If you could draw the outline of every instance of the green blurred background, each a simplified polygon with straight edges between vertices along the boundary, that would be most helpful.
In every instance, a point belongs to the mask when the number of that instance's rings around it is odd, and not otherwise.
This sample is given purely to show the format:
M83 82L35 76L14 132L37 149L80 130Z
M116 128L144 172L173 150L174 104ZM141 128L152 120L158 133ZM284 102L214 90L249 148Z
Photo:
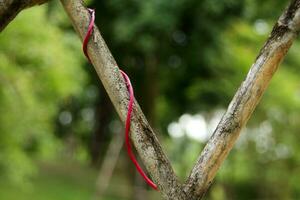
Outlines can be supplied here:
M144 200L161 199L160 195L145 185L129 160L122 146L123 127L93 68L86 60L81 51L81 44L59 2L54 0L46 5L24 10L0 35L0 199L7 200L76 200L91 199L114 200ZM213 131L238 87L245 77L250 67L277 19L289 1L259 0L150 0L146 1L126 0L95 1L89 0L88 5L96 9L96 22L120 67L128 72L134 86L136 97L150 122L153 126L180 179L184 181L204 145ZM272 81L269 88L237 143L219 171L215 180L205 198L213 200L238 199L300 199L300 134L300 83L299 79L300 65L300 42L296 40Z

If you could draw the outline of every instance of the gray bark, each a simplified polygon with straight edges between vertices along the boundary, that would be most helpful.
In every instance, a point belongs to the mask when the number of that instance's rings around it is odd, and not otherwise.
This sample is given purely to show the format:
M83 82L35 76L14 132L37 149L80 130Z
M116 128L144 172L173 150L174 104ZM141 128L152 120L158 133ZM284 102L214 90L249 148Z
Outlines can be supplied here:
M220 123L201 154L186 183L182 185L178 182L169 162L162 149L155 135L144 116L136 101L132 121L132 125L131 138L144 164L154 180L154 182L158 184L160 191L165 199L172 200L194 200L201 199L212 182L216 174L218 169L232 148L241 130L246 124L252 113L259 102L271 79L281 61L282 61L288 50L298 34L300 26L300 0L294 0L280 18L274 27L272 33L263 47L251 68L245 80L235 95ZM128 101L128 96L126 87L115 61L108 49L96 26L93 36L94 36L89 45L88 51L94 66L120 117L124 122ZM60 0L72 21L74 27L83 40L89 23L89 14L82 4L81 0Z
M281 17L280 17L267 41L261 50L250 70L245 80L236 93L227 110L210 139L203 150L186 183L184 189L190 198L187 199L200 199L205 193L211 184L220 166L232 148L242 129L245 125L259 102L279 64L282 61L288 50L297 36L300 28L300 0L295 0L290 5Z
M132 121L131 138L144 164L154 181L158 186L161 193L164 198L170 200L194 200L201 199L211 184L220 166L225 159L232 148L242 129L246 124L260 100L268 85L271 79L299 32L300 28L300 0L293 0L282 16L280 17L267 41L261 50L250 70L245 80L241 85L212 136L205 147L185 184L180 184L168 160L161 147L155 134L146 119L137 102L135 100ZM128 102L128 94L126 86L115 61L105 43L97 27L95 27L92 38L88 46L88 52L92 62L104 86L122 121L125 122ZM72 21L73 25L82 40L84 38L90 19L89 13L83 5L82 0L60 0ZM6 1L0 0L0 32L15 17L20 10L37 4L44 3L45 0L28 1L24 0L15 1L11 0Z
M134 103L134 108L132 117L131 132L131 138L136 149L153 180L158 186L160 191L165 198L174 200L179 199L184 199L185 194L182 191L181 184L179 183L170 163L162 149L156 136L146 119L141 109L136 101ZM93 34L88 46L88 52L92 62L108 94L122 121L124 122L126 117L128 102L129 98L127 89L124 80L114 59L104 41L96 25ZM81 0L61 0L62 3L65 9L72 21L74 27L82 40L85 36L90 19L89 13Z

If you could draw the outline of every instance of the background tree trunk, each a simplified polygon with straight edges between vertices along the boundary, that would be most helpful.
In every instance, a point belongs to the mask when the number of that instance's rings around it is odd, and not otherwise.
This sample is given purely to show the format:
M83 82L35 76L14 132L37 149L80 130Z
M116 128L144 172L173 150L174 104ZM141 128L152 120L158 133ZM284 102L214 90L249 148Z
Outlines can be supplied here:
M96 195L95 199L99 199L99 200L103 199L104 194L107 189L114 171L117 162L119 158L120 153L123 146L123 143L124 139L123 134L119 133L114 133L114 135L109 145L105 156L102 162L102 163L96 182Z
M95 125L95 130L92 134L90 145L90 147L91 161L93 166L98 166L101 162L101 156L103 156L107 147L109 144L110 139L114 140L115 135L114 137L111 133L109 129L109 123L111 120L113 116L113 107L102 86L101 87L100 96L96 104L95 116L96 120Z

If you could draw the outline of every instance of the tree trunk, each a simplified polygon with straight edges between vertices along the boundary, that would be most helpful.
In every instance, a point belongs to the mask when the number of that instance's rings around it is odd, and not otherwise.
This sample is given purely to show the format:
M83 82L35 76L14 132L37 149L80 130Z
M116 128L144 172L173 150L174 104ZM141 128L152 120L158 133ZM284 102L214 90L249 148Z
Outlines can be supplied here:
M134 103L134 108L132 120L131 138L143 162L154 181L158 186L163 198L171 200L196 200L201 198L205 193L211 184L218 169L232 148L241 130L245 125L259 102L278 66L283 59L291 45L297 36L300 29L300 0L294 0L280 18L251 68L245 80L235 95L226 112L200 156L188 179L185 184L180 184L152 129L146 120L136 101ZM93 37L88 46L88 52L94 66L120 117L124 121L126 116L128 101L128 94L126 86L115 61L105 43L97 27L95 27ZM90 19L89 12L85 9L80 0L61 0L62 4L72 20L74 27L82 39L85 37L86 32Z
M158 186L161 193L164 198L170 200L196 200L201 198L205 193L211 184L216 174L218 169L232 148L242 129L246 124L260 100L268 85L273 75L300 31L300 0L293 0L290 5L280 18L274 27L272 33L263 47L251 68L246 78L235 95L227 110L209 141L202 152L198 160L185 184L179 183L169 161L163 151L156 136L147 121L137 102L134 102L134 108L132 120L131 138L143 162L154 181ZM128 94L126 86L114 59L100 34L99 30L95 27L92 38L88 46L88 52L94 66L122 121L125 121L126 117L128 101ZM81 0L61 0L62 4L72 20L74 27L83 40L90 20L89 12L83 6ZM0 31L16 16L16 14L22 9L45 1L2 1L0 3ZM9 10L10 5L16 5L16 9ZM24 6L23 2L27 2Z

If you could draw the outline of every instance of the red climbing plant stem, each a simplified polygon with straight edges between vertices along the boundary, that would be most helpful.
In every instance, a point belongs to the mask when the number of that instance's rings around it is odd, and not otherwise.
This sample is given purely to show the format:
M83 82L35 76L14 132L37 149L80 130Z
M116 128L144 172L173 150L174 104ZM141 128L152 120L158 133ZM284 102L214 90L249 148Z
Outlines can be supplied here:
M127 116L125 124L125 141L127 152L130 158L134 164L137 170L147 183L150 186L154 189L157 190L157 188L156 184L153 183L151 179L149 179L140 166L135 157L132 151L131 145L129 137L131 122L131 114L133 109L134 95L133 87L132 86L129 78L126 73L121 70L120 71L125 81L129 94L129 103L128 107Z
M127 111L127 115L125 123L125 143L127 152L129 156L129 157L135 166L137 170L149 186L156 190L158 189L156 184L149 178L148 177L140 166L136 159L134 154L133 154L131 145L130 140L130 133L131 119L131 115L133 110L134 94L133 88L131 84L131 82L128 76L124 71L120 70L120 72L122 75L125 81L129 94L129 102ZM87 46L93 30L95 21L95 10L91 9L87 9L91 15L91 19L89 24L88 29L83 42L83 51L89 62L91 62L90 58L87 52Z
M85 55L91 64L91 62L90 58L87 52L87 46L91 35L94 27L95 19L95 11L94 9L90 9L88 8L89 13L91 14L91 18L88 28L88 30L85 36L83 43L83 51Z

